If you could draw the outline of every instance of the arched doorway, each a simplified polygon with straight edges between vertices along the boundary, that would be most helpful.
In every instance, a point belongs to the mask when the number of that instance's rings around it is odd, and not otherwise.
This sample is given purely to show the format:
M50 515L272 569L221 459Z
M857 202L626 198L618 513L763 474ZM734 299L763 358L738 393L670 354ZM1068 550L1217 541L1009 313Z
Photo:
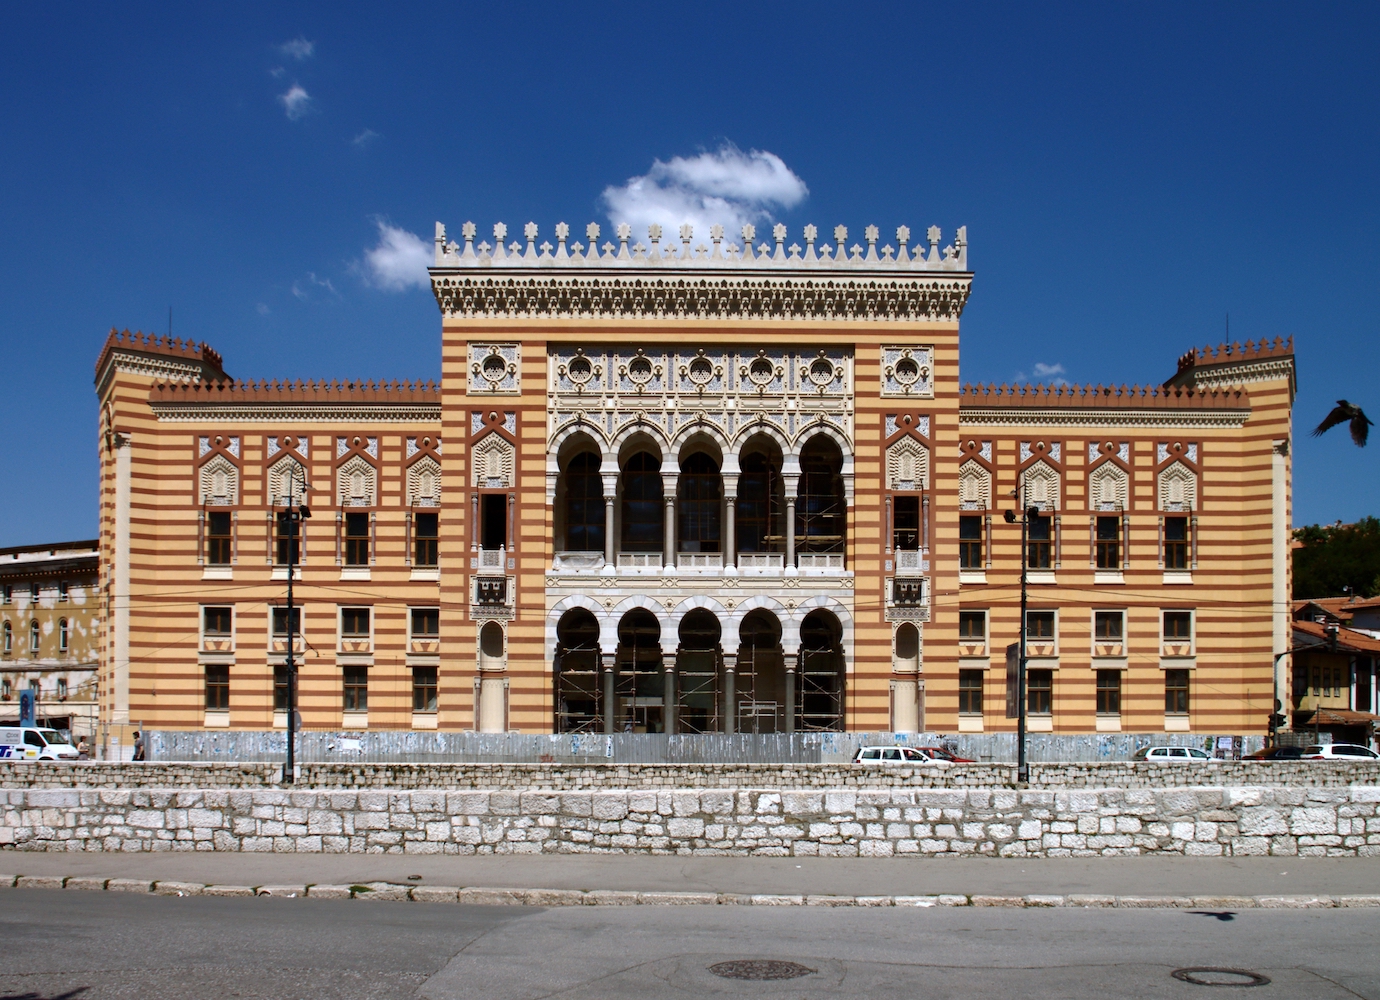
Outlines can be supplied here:
M921 728L921 698L919 684L921 649L919 628L913 623L902 623L895 633L895 651L893 661L893 673L897 675L891 682L892 698L891 727L894 732L918 732Z
M842 628L836 616L826 609L815 609L809 613L801 624L800 635L801 640L797 724L801 731L842 731L844 727L845 697L845 664L842 646Z
M557 733L603 732L602 690L599 674L600 660L599 625L593 613L577 607L563 614L557 625L557 643L553 672L555 720L554 728Z
M616 659L616 731L656 733L665 732L665 682L662 656L660 626L655 616L645 609L635 609L624 615L618 626L618 644Z
M676 673L678 690L677 731L683 733L709 733L721 731L720 709L721 626L716 616L703 608L688 612L680 623Z
M766 733L791 731L790 695L781 644L782 628L776 616L767 610L758 609L749 613L740 625L734 707L736 731L747 733Z

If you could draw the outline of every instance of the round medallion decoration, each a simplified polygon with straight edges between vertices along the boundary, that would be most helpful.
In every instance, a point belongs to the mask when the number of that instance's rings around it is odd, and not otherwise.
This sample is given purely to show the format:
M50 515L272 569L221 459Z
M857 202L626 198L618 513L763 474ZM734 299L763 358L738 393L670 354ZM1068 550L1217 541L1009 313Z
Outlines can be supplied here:
M815 360L809 367L809 377L811 382L819 388L824 388L833 382L836 376L835 365L826 358L821 357Z
M651 362L646 357L636 357L627 366L628 377L638 384L645 384L652 378L653 370Z
M482 365L482 373L485 378L493 382L501 381L506 371L506 363L502 357L496 354L486 357Z
M687 371L688 377L695 385L703 387L709 383L714 377L714 367L708 359L703 357L697 357L689 363Z
M762 387L773 381L776 373L771 361L765 358L759 357L751 362L748 368L749 379L757 386Z
M587 383L593 374L593 367L590 361L584 357L574 357L567 367L567 375L574 384L581 385Z

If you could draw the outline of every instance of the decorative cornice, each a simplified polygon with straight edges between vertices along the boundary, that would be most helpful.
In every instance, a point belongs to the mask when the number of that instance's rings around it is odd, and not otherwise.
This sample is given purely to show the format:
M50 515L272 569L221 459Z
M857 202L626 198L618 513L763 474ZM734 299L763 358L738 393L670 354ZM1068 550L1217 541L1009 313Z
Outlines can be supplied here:
M233 382L160 383L150 388L149 406L159 420L170 421L299 422L439 422L441 407L440 387L434 382L328 382L275 381Z
M291 406L266 404L252 405L195 404L191 405L168 404L150 401L150 408L158 420L173 422L205 422L218 421L244 423L261 422L286 423L308 422L353 423L441 423L441 404L401 404L393 406L343 403L337 405Z
M960 426L1005 426L1155 428L1205 429L1243 426L1250 415L1250 410L1143 410L1036 408L1018 409L975 407L963 406L959 412Z
M525 226L526 253L517 241L505 250L506 225L494 225L496 244L474 246L475 226L464 224L465 248L447 242L445 227L437 223L435 265L430 269L433 293L447 318L536 318L761 320L806 319L883 322L957 320L967 300L972 275L968 268L966 229L958 229L952 245L939 250L940 229L931 226L929 251L908 252L909 228L898 227L899 252L888 246L877 252L878 228L866 227L867 248L845 248L847 229L836 226L837 254L827 244L815 253L816 227L805 227L806 252L795 244L785 248L786 226L774 226L775 253L766 243L754 251L755 228L743 226L744 246L723 245L723 227L711 227L712 250L702 243L692 248L692 227L681 226L681 246L660 247L661 226L649 226L650 248L639 243L629 249L630 226L617 226L620 247L605 243L602 255L596 245L600 227L588 225L589 251L577 242L567 251L568 226L557 225L558 248L543 242L538 253L536 224Z

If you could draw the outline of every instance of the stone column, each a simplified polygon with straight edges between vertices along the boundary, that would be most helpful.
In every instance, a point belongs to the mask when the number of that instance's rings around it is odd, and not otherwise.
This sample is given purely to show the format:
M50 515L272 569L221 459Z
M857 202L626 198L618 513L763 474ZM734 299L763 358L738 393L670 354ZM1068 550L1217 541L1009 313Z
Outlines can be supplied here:
M737 653L723 653L722 657L724 674L723 690L724 710L722 730L725 734L731 734L736 732L736 695L735 686Z
M611 494L605 494L604 499L605 533L604 556L605 560L604 572L610 574L616 571L615 531L615 496Z
M663 565L664 569L674 571L676 564L676 479L671 476L669 487L664 486L664 499L665 505L664 522Z
M725 531L723 541L724 570L731 575L736 572L736 496L725 496Z
M616 685L616 653L605 652L601 654L601 664L603 672L603 702L604 734L612 734L616 732L616 714L617 710L615 693Z
M785 564L785 574L795 576L798 572L795 563L795 515L799 476L786 474L783 478L784 495L786 507L785 539L786 543Z
M677 653L663 653L663 715L664 729L667 734L674 734L678 731L677 722L678 695L677 690Z
M785 717L784 732L793 734L797 728L796 707L797 676L799 665L799 652L795 650L783 651L783 663L785 667Z

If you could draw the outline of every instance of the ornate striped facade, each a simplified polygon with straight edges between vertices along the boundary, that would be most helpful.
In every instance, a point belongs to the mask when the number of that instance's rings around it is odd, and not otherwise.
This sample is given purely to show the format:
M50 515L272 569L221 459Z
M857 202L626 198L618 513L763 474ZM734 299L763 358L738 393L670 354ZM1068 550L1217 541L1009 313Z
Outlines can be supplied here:
M542 243L529 223L525 243L477 245L467 223L462 248L438 225L432 285L441 313L441 383L239 383L208 346L112 332L96 366L102 425L101 546L105 616L100 687L104 720L160 728L266 729L285 724L286 562L295 539L281 518L288 495L312 509L297 545L303 727L557 732L1006 731L1005 648L1019 639L1020 565L1028 574L1031 730L1262 733L1274 700L1290 697L1274 657L1288 648L1289 415L1295 389L1292 343L1232 345L1186 354L1169 380L1149 388L962 386L959 380L959 321L972 281L963 229L943 251L935 228L926 247L878 248L874 226L864 247L820 246L807 226L805 253L776 226L775 245L682 240L608 243ZM1018 488L1031 513L1028 542L1007 518Z

